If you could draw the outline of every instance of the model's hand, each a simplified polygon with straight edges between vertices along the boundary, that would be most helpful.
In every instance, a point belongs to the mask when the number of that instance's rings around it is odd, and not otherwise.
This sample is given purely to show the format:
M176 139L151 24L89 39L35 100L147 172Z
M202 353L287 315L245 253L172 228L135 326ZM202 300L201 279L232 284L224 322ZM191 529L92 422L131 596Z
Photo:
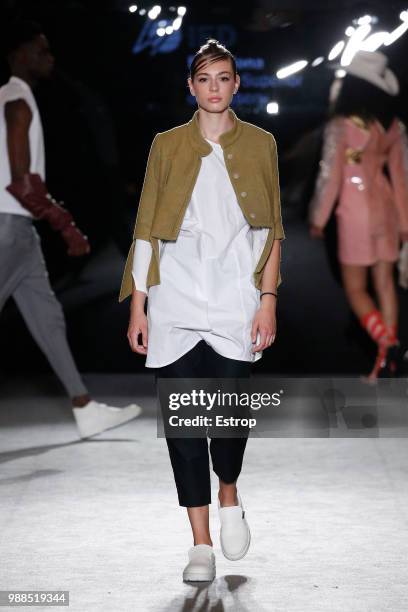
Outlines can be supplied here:
M68 248L67 252L68 256L79 257L90 253L90 246L87 238L78 228L74 223L69 223L61 232L62 237L64 240Z
M324 238L324 228L311 224L309 227L309 231L311 239L312 238Z
M408 231L401 231L400 234L400 238L401 242L408 242Z
M132 311L127 334L128 341L132 351L142 355L147 355L148 343L148 322L145 313L141 311ZM139 343L139 335L142 334L142 344Z
M270 346L274 342L276 334L276 322L275 305L267 303L267 299L270 297L275 300L274 296L265 296L261 299L266 302L260 306L253 320L251 332L251 338L254 345L252 349L253 353L260 351ZM255 344L257 340L258 332L260 336L259 344Z

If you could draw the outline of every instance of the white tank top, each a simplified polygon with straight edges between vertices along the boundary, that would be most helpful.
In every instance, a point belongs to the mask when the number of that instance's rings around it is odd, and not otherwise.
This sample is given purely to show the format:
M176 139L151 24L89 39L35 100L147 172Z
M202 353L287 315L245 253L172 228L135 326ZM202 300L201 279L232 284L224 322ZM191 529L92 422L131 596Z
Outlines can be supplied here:
M27 83L18 77L12 76L7 84L0 88L0 213L8 213L28 216L32 217L31 213L26 209L5 189L11 183L11 177L7 144L7 130L5 116L5 106L8 102L20 99L24 99L30 108L32 115L32 119L29 130L30 162L30 172L39 174L44 181L45 179L45 162L44 141L41 120L36 102L31 89Z

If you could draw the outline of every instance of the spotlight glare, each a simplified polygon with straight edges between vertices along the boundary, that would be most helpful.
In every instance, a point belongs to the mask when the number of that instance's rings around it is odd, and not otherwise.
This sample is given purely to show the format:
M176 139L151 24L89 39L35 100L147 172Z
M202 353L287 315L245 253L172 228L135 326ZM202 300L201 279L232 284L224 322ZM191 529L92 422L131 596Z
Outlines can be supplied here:
M137 10L137 5L130 5L128 9L130 13L135 13Z
M341 40L334 45L330 52L328 56L328 60L330 61L336 58L342 51L345 45L345 41Z
M176 17L178 18L174 19L173 24L172 23L173 30L178 30L181 26L182 22L182 18L180 17Z
M393 43L408 30L408 18L407 20L402 22L396 29L391 32L389 32L384 42L384 45L387 46Z
M283 79L303 69L308 65L308 61L304 60L300 60L290 65L278 70L276 74L277 78L282 79Z
M361 17L357 20L357 24L361 26L362 25L366 25L371 23L372 21L372 17L369 15L363 15L365 16Z
M362 42L360 46L360 50L369 51L373 52L383 45L388 38L389 37L389 33L385 31L381 31L373 34L368 37Z
M362 41L367 37L371 30L371 26L369 24L365 24L358 27L350 38L342 54L340 62L342 66L348 66L352 60L354 56L360 48Z
M279 104L275 101L273 102L269 102L266 107L266 110L268 114L279 114Z
M165 28L165 33L169 35L173 33L173 27L174 26L170 25Z
M335 77L338 78L344 78L346 75L346 71L343 69L339 69L335 71Z
M146 14L146 9L142 8L141 10L140 8L139 15L141 15L142 16Z
M180 6L177 8L177 12L179 16L184 16L187 10L185 6Z
M156 34L161 37L165 35L166 31L165 33L165 28L161 27L160 27L156 30Z
M313 67L315 67L319 65L324 61L324 57L322 56L320 56L314 59L311 65Z
M148 13L148 17L153 20L158 16L161 11L161 6L157 5L155 5L150 9Z
M352 36L353 32L354 34L355 28L352 26L348 26L345 31L346 36Z

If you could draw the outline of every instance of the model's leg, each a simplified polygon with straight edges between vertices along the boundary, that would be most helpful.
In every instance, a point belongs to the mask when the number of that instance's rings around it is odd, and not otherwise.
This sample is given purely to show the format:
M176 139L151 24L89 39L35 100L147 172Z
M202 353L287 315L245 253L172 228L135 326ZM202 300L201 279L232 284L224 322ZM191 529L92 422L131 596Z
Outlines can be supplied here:
M193 534L194 545L205 544L212 546L209 528L209 510L208 506L211 502L211 492L208 447L207 438L166 438L180 505L186 507ZM162 378L197 378L206 377L204 355L204 341L200 341L194 348L175 362L155 370L156 380Z
M367 291L367 267L342 265L342 274L345 291L350 304L360 323L365 330L376 343L378 348L375 363L367 378L369 382L374 382L381 375L388 374L387 356L390 346L396 343L396 297L392 280L392 265L382 262L372 267L373 277L377 295L383 312L378 309L374 301ZM387 316L388 323L384 320L383 313ZM397 369L394 363L391 368ZM385 295L390 292L389 296Z
M365 315L375 309L376 305L367 290L367 276L368 270L367 266L361 266L344 264L340 264L344 290L348 301L352 310L359 320Z
M249 548L251 538L249 526L245 516L244 506L237 488L237 481L242 468L243 458L249 431L242 432L242 427L237 432L239 437L232 436L227 438L211 437L210 447L213 469L219 479L219 488L218 497L219 501L220 535L221 548L225 557L230 560L238 560L245 556ZM222 391L240 393L240 388L237 379L250 378L251 362L242 361L229 359L218 354L207 346L208 371L214 379L231 379L223 387Z
M65 320L61 305L56 298L49 282L48 275L38 238L34 228L32 228L30 250L30 258L23 278L13 292L13 296L28 327L35 340L46 356L51 366L63 384L70 397L79 399L79 405L84 405L90 400L86 388L75 365L66 337Z
M211 438L210 445L210 450L214 472L216 473L219 479L219 491L218 496L221 507L230 506L235 506L238 504L237 489L236 483L242 468L243 458L247 441L247 437L242 437L220 438ZM215 352L212 348L207 346L206 348L207 368L208 376L215 378L229 378L233 379L244 378L249 378L251 371L251 362L229 359Z
M14 215L0 213L0 309L0 313L3 308L6 301L13 293L25 274L24 270L28 260L26 248L21 248L17 241L14 224L12 222ZM30 219L20 218L20 224L30 225Z
M391 343L397 343L398 327L398 300L393 273L394 269L394 262L379 261L372 268L372 276L375 290L384 322L386 324Z

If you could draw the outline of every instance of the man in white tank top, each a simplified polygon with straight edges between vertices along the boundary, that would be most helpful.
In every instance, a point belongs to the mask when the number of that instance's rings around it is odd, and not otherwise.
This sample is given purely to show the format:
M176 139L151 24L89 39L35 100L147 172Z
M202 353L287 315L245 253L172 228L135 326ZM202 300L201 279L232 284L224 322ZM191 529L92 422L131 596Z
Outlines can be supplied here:
M73 411L81 437L88 437L128 421L141 413L140 407L133 404L122 409L102 404L91 399L75 365L66 337L63 311L50 286L38 235L33 224L33 219L42 219L48 222L54 230L60 233L67 246L69 255L80 256L91 251L87 239L76 226L70 213L53 199L48 192L45 182L45 159L43 134L41 120L32 89L39 80L47 77L51 74L54 62L48 42L39 25L31 22L22 22L9 32L8 49L8 59L12 75L8 83L0 88L0 311L8 298L13 297L30 331L47 358L72 400Z

